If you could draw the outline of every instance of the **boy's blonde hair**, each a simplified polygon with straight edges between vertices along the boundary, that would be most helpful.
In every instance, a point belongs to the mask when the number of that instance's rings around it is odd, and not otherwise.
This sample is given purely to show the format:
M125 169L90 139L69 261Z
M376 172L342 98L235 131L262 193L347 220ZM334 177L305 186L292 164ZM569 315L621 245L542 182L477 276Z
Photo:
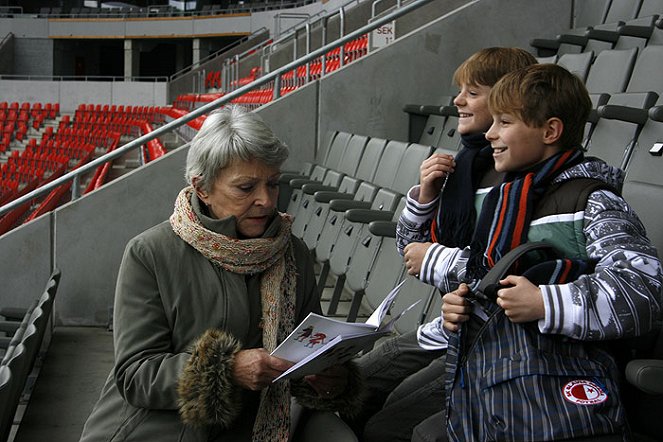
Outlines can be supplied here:
M549 118L557 117L563 122L563 131L559 141L561 149L571 149L580 148L584 133L585 124L588 118L592 105L587 89L581 79L564 68L553 64L540 64L520 69L507 74L494 85L489 96L488 104L491 114L512 114L516 116L529 126L536 127L542 127Z
M453 81L457 86L468 85L479 85L491 87L504 75L509 72L537 63L536 58L528 52L519 48L492 47L483 49L475 53L462 63L456 70L454 74Z

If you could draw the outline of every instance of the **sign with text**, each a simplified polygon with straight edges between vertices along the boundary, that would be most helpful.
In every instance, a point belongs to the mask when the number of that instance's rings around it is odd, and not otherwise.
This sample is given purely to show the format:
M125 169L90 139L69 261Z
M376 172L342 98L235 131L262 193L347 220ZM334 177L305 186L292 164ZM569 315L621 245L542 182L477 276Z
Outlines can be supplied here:
M393 21L377 28L371 32L370 37L370 51L386 46L395 40L395 21Z

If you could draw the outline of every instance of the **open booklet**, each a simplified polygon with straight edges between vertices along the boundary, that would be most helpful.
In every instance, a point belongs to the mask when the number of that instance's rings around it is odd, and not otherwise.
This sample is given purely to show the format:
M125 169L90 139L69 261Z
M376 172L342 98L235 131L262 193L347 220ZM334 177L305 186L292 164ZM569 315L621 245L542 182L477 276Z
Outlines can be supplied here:
M311 312L276 349L270 354L296 363L292 367L276 378L273 382L283 379L301 377L306 375L319 373L330 366L342 363L350 359L359 352L369 347L382 337L391 333L395 323L401 316L420 302L420 299L414 303L384 324L381 324L404 282L403 280L390 292L365 323L350 323L319 315Z

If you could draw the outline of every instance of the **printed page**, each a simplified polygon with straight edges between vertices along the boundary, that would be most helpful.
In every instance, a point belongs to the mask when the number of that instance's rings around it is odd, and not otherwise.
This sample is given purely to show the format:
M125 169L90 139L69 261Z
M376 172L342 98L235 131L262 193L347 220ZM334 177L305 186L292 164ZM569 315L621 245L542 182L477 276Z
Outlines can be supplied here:
M391 333L388 331L382 331L364 335L360 335L346 338L342 336L338 336L327 344L293 366L278 377L273 382L283 379L296 378L312 374L317 374L334 365L342 364L350 359L359 352L368 348L372 345L380 338Z

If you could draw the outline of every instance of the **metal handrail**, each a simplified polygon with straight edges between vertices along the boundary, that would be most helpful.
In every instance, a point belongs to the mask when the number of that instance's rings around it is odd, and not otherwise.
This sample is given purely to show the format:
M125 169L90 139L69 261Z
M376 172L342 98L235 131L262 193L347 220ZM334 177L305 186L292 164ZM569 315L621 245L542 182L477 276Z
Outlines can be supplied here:
M146 77L138 76L127 77L121 76L105 76L97 75L75 76L62 76L40 75L1 74L0 75L0 80L26 80L31 81L35 80L56 81L105 81L120 82L131 81L168 82L168 76L163 76Z
M22 196L0 207L0 215L5 213L35 198L43 195L55 188L71 180L78 179L82 175L90 172L100 165L115 159L153 139L158 137L218 108L234 99L255 88L274 80L280 80L281 75L299 66L309 62L344 44L361 36L432 1L433 0L416 0L385 16L378 19L298 59L242 87L200 107L183 116L156 129L76 169L71 171L57 179Z

